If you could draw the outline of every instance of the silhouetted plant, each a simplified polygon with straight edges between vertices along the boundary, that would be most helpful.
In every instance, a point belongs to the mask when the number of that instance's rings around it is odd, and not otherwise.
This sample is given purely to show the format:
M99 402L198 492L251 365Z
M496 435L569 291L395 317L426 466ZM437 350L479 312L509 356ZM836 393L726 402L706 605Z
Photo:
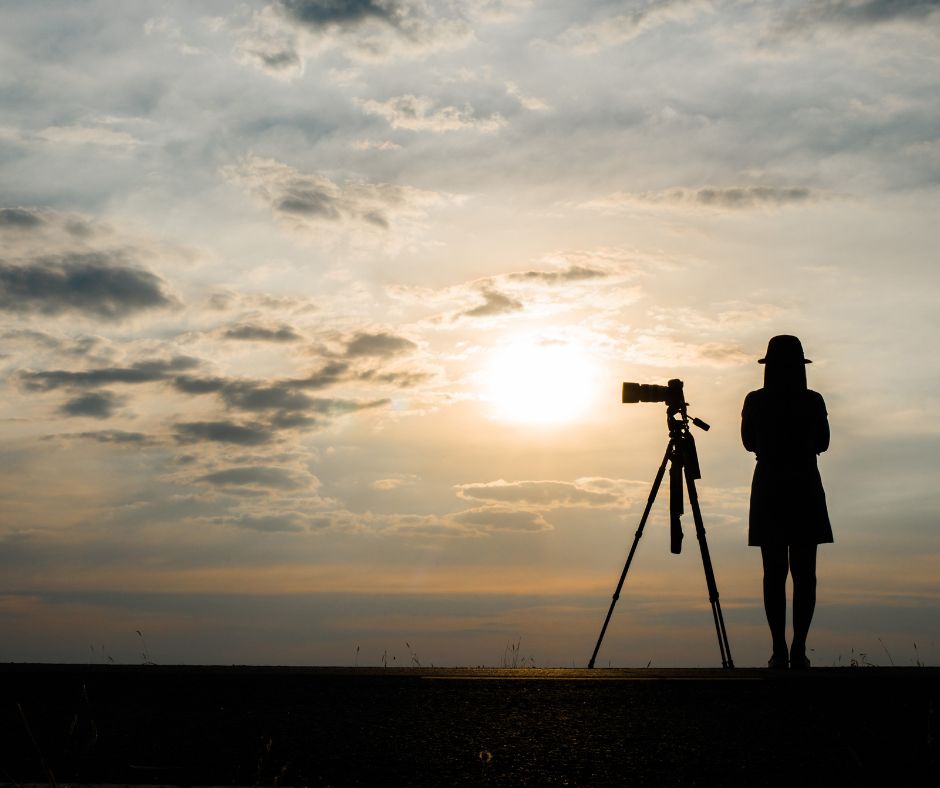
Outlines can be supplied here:
M145 665L155 665L156 663L151 659L149 649L147 645L146 640L140 629L135 630L141 641L142 645L142 651L141 655Z
M533 656L523 657L521 654L521 635L515 643L508 641L503 656L501 667L506 668L516 668L535 667L535 661Z
M409 643L406 640L405 644L409 651L411 663L412 667L422 667L422 666L416 654L412 649Z
M881 637L876 638L882 646L892 666L896 665L890 653L884 643Z

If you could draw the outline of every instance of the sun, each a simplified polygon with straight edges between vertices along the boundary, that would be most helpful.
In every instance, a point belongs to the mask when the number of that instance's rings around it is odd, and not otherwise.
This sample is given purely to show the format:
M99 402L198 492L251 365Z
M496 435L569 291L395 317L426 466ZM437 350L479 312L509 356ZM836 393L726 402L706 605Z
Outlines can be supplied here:
M559 424L575 421L586 415L594 397L596 374L587 348L574 343L551 340L533 336L515 339L495 350L484 371L485 398L491 406L491 415L498 420L531 424Z

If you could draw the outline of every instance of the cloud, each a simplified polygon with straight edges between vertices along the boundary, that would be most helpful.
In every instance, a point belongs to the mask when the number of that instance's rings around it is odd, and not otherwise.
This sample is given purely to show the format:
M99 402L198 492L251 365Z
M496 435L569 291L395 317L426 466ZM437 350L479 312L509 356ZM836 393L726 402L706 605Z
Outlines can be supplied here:
M226 406L232 409L251 412L262 412L275 410L283 412L308 411L322 415L334 415L377 407L387 403L384 399L365 402L334 398L315 398L302 393L303 389L320 388L341 379L329 377L325 379L316 375L308 378L267 381L234 378L228 379L217 377L201 378L189 376L179 376L173 379L173 386L182 392L195 395L208 394L218 394Z
M403 388L413 388L434 378L437 373L418 370L403 370L384 372L373 369L369 369L357 373L356 378L361 381L372 382Z
M617 212L638 206L653 205L668 207L686 207L695 209L744 210L780 207L805 204L823 199L825 195L806 187L743 186L739 187L703 187L695 189L679 188L656 192L618 192L583 203L581 207Z
M94 145L106 148L129 149L136 147L141 141L127 132L117 131L107 126L88 126L72 125L70 126L51 126L37 132L35 136L38 140L60 146L74 145L75 146Z
M718 342L693 343L658 335L642 334L624 343L621 354L625 361L652 366L672 368L689 366L694 367L724 368L753 362L753 354L746 353L738 344Z
M484 303L469 310L460 313L457 317L487 317L521 311L524 307L521 302L501 292L488 288L484 288L481 293L484 298Z
M485 132L494 132L506 124L505 119L497 113L482 117L478 116L469 104L459 107L448 105L435 110L433 100L427 97L408 94L388 99L383 102L372 100L362 101L360 105L364 112L384 118L391 127L417 131L424 130L435 132L444 132L467 129Z
M796 8L784 17L781 26L785 30L799 30L826 25L846 28L870 26L897 21L920 22L940 10L940 3L936 0L812 0Z
M691 307L657 307L650 310L650 314L659 323L672 328L681 327L695 332L699 337L706 332L731 332L738 334L744 329L779 318L787 312L781 307L767 303L726 302L712 305L707 309L699 309Z
M516 99L523 108L533 111L545 111L551 108L546 101L540 98L524 94L520 87L514 82L511 81L506 83L506 94Z
M350 367L348 363L337 361L331 361L307 377L292 380L291 384L295 387L306 390L317 390L329 387L347 379Z
M21 372L20 377L27 389L37 391L49 391L64 387L79 388L90 388L117 383L128 384L142 384L169 379L178 372L194 368L200 364L199 360L188 356L177 356L167 360L143 360L126 367L117 367L95 368L81 371L53 370L38 372Z
M277 5L284 13L298 22L316 28L334 25L345 26L354 26L366 20L375 19L394 25L397 17L403 13L403 4L392 0L278 0Z
M476 509L468 510L450 515L450 519L459 524L476 527L490 533L497 532L542 532L552 530L552 527L539 512L524 510L514 510L497 507L483 507Z
M509 280L520 282L535 282L549 284L559 284L603 278L610 276L612 272L587 265L569 264L565 269L553 271L534 270L512 273L506 276Z
M350 143L351 147L356 150L378 150L385 151L401 149L402 145L388 140L377 141L368 139L357 139Z
M381 60L393 56L410 58L421 57L435 50L463 45L472 38L472 18L478 3L470 2L437 4L419 0L277 0L274 7L282 17L309 36L313 48L325 46L341 46L347 54L367 60Z
M44 223L38 212L20 208L5 208L0 210L0 228L25 229L30 229L38 227Z
M256 425L245 425L226 420L176 423L176 439L181 443L204 442L221 443L248 446L256 446L270 443L274 437L274 432L269 428Z
M320 174L304 174L278 161L249 156L236 165L223 168L224 176L252 194L269 208L277 219L292 229L321 236L329 227L363 230L382 235L391 230L415 231L430 207L446 201L444 195L389 183L375 183L362 180L353 180L339 184Z
M265 411L269 410L298 411L308 410L315 405L316 400L302 393L293 390L289 382L277 382L269 386L255 381L231 380L223 383L218 390L225 404L232 408L245 411Z
M605 48L630 41L645 32L669 23L690 21L703 12L711 9L711 4L700 0L653 0L626 13L604 19L584 25L571 28L558 37L557 43L578 53L593 53Z
M19 265L0 260L0 310L21 313L35 313L49 315L75 313L110 321L119 320L136 313L171 306L175 302L166 292L164 282L152 272L125 263L121 254L101 252L76 253L44 257Z
M303 338L291 327L286 325L275 328L270 328L255 324L246 323L231 327L224 331L223 337L227 339L281 343L298 341Z
M244 486L264 488L289 489L298 487L301 483L291 472L283 468L268 466L246 466L229 468L200 476L196 480L210 485L223 487L232 486Z
M139 432L130 432L119 430L103 430L99 431L92 431L77 433L77 437L102 443L108 444L131 445L140 446L148 444L152 442L148 436Z
M274 12L270 5L254 15L250 24L239 31L235 52L235 60L255 66L268 75L283 80L289 80L303 74L305 66L305 59L301 52L298 37L290 25L284 25L282 16Z
M473 39L474 25L480 22L504 21L510 15L503 13L501 18L491 12L504 4L485 0L466 0L460 3L437 3L424 0L276 0L252 15L250 23L237 32L236 59L255 65L275 78L290 79L303 73L306 60L334 47L349 58L368 61L383 61L394 57L406 59L421 58L434 51L462 46Z
M110 418L119 402L118 398L113 393L106 391L86 393L70 399L61 406L60 412L67 416L78 417L90 417L100 419Z
M264 516L244 515L233 517L222 518L218 521L225 524L263 533L270 532L301 532L305 529L298 523L295 515L287 514L283 515L268 515Z
M413 484L417 477L413 474L401 474L389 478L377 479L370 484L371 488L378 491L389 491Z
M346 344L345 357L389 357L412 351L418 347L415 343L403 337L387 333L358 333Z
M618 491L599 489L588 480L571 482L548 480L507 482L502 479L493 482L464 484L455 486L458 497L462 499L524 504L542 507L574 506L607 507L620 503L622 499Z

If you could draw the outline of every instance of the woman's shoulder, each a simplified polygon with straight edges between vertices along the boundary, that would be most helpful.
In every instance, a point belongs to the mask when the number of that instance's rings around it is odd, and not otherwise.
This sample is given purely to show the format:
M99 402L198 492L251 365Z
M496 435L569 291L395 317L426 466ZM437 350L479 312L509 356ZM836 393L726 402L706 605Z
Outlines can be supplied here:
M826 407L824 398L821 394L811 389L806 390L807 399L813 406L819 408L824 413L826 413Z

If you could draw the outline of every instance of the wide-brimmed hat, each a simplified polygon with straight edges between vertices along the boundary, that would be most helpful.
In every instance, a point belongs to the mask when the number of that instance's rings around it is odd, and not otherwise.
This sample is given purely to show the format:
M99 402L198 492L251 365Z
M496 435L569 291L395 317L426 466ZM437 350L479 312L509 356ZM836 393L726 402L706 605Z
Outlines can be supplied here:
M800 341L796 336L786 335L778 335L770 339L765 357L758 360L759 364L774 363L799 363L808 364L813 362L804 357L804 352Z

